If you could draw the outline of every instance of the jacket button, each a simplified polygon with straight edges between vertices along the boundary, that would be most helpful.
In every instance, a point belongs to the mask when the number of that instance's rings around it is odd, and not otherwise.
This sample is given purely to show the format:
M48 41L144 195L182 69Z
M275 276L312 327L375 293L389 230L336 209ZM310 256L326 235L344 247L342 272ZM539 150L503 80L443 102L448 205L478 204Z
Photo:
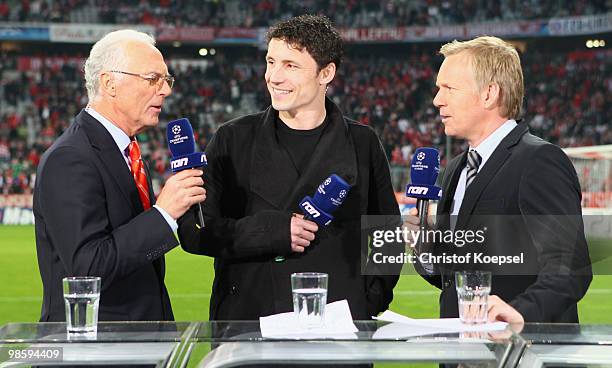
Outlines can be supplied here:
M237 292L237 287L234 285L232 285L229 292L230 295L235 295Z

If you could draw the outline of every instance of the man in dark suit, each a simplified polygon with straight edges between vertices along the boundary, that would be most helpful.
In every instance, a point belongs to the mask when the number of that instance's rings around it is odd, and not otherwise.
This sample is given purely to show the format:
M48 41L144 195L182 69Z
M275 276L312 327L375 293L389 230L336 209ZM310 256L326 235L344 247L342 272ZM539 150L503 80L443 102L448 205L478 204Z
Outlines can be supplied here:
M99 320L174 320L167 291L164 285L164 254L178 245L174 232L178 226L175 221L192 205L206 199L200 170L188 170L170 177L161 192L156 204L148 169L141 157L135 135L147 128L156 126L163 101L170 94L173 82L161 53L155 48L153 38L143 33L129 30L111 32L95 44L85 65L85 76L89 99L89 105L78 114L71 125L45 153L38 168L34 197L34 209L38 260L43 286L41 321L65 321L65 313L62 289L62 278L68 276L100 276L102 280Z
M466 139L470 149L449 162L442 178L442 198L437 208L437 229L455 231L484 231L484 242L462 245L436 243L428 250L434 255L458 255L470 257L463 263L445 263L434 257L429 268L417 263L422 275L435 286L442 289L440 300L440 317L457 317L458 309L454 280L454 271L468 269L483 269L493 272L492 292L495 296L490 299L490 319L506 319L508 310L527 322L578 322L577 303L587 291L592 275L581 215L581 192L576 173L570 161L560 148L530 134L526 125L517 121L523 100L523 77L518 53L511 45L496 37L480 37L470 41L448 43L439 50L445 57L437 77L438 91L433 102L438 109L447 135ZM510 263L495 262L501 257ZM418 223L413 216L408 222ZM482 258L495 255L499 258Z
M206 227L198 230L194 213L187 213L179 222L179 236L182 246L186 251L215 257L215 275L210 306L210 320L252 320L262 316L292 310L290 275L294 272L314 271L329 273L328 302L347 299L355 319L366 319L388 308L399 274L384 276L371 263L361 262L369 256L360 252L360 216L368 214L389 215L400 223L399 210L391 184L389 166L380 143L372 129L344 117L337 105L325 96L328 84L333 80L343 54L342 40L327 18L320 16L300 16L278 24L269 31L265 79L273 104L264 111L235 119L221 126L206 149L209 164L204 174L208 198L204 206ZM352 188L330 225L323 227L302 218L298 205L303 197L312 193L332 172L344 178Z

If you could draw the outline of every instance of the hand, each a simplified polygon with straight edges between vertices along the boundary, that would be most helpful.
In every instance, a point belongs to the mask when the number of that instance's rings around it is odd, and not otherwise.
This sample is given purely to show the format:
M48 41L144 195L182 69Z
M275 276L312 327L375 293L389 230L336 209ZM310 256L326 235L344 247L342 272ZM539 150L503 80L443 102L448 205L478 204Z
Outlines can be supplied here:
M488 298L488 318L489 322L500 321L506 322L512 325L512 329L516 331L518 329L522 330L522 328L524 325L524 318L519 312L496 295L490 295Z
M175 220L181 216L193 205L197 203L202 202L206 199L206 191L203 187L204 183L202 177L203 171L198 169L182 170L168 178L157 199L156 204L167 212Z
M408 239L407 244L410 248L415 248L417 243L417 239L422 229L420 227L420 219L417 207L415 207L409 210L408 214L403 216L403 225L411 235ZM432 228L434 224L433 221L433 216L429 215L427 218L428 227ZM428 212L431 213L432 207L431 205Z
M418 215L418 211L416 207L410 209L408 215L404 215L403 217L404 221L404 226L410 231L416 231L420 230L420 219Z
M311 221L305 220L303 219L304 215L294 214L291 219L290 227L291 241L291 251L301 253L305 251L305 248L309 246L311 241L315 240L315 233L318 229L317 224Z

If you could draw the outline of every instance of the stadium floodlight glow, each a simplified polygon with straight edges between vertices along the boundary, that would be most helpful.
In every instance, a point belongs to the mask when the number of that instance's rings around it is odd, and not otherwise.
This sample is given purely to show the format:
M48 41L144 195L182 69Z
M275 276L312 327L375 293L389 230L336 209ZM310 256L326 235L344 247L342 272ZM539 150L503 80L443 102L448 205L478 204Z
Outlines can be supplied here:
M201 48L199 51L199 55L202 56L206 56L208 53L208 49L204 48Z
M600 41L598 40L594 40L593 43L593 47L597 48L600 47Z
M216 54L216 50L213 48L211 48L210 51L210 55L215 55Z
M600 40L600 47L605 47L605 40Z
M175 41L172 43L173 47L177 47L177 48L181 46L181 42L177 41Z
M593 46L593 42L592 40L588 40L586 43L586 47L588 48L592 48Z

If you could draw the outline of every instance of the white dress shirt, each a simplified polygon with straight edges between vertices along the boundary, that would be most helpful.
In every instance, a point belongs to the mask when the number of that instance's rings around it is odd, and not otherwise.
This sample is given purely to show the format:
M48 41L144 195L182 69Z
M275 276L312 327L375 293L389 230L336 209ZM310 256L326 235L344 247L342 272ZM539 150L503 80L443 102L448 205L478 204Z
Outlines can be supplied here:
M510 119L502 125L491 134L476 147L469 147L469 150L475 150L481 156L481 163L477 171L480 172L501 141L517 126L516 120ZM451 216L456 216L459 212L465 194L466 188L467 166L462 169L456 190L455 191L451 211ZM454 224L453 217L451 217L451 226L454 230Z

